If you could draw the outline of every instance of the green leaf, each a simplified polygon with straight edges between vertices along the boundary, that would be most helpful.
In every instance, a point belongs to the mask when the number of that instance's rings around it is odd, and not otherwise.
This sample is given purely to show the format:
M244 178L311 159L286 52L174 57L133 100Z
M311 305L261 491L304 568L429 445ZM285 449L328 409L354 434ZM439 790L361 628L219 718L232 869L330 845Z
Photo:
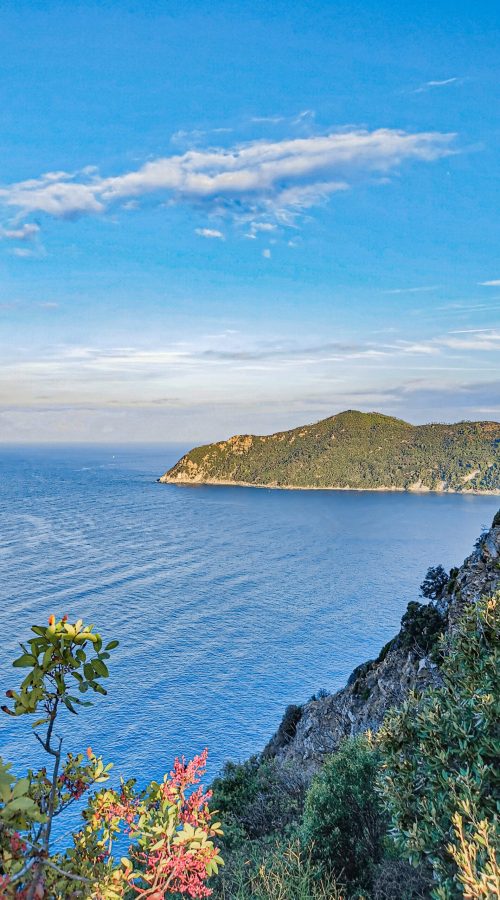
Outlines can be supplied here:
M39 812L38 806L31 798L23 796L12 800L7 804L9 810L18 811L27 811L31 810Z
M105 649L106 651L110 651L114 649L119 646L119 641L117 640L112 640L106 645Z
M29 789L30 785L29 779L25 778L21 778L16 783L13 789L12 794L13 799L18 798L26 794Z
M53 647L49 646L46 650L44 654L42 662L42 666L44 669L47 668L51 661L53 653Z
M109 677L109 672L105 664L102 660L98 659L94 659L92 663L94 669L96 673L102 677Z
M41 718L37 720L33 723L32 728L35 728L40 726L41 725L45 724L50 721L50 720L49 716L45 718Z
M34 666L37 662L36 657L31 654L26 653L17 659L12 663L13 667L29 667Z

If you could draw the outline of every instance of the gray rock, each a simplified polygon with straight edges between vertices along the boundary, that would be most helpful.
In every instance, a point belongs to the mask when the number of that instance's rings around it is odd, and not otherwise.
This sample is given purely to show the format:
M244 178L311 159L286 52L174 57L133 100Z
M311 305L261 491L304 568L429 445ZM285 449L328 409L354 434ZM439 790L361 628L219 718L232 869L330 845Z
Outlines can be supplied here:
M358 666L343 689L324 698L306 703L299 710L295 707L293 729L280 727L264 752L284 763L293 762L301 765L309 778L320 766L325 756L335 751L343 739L371 729L376 732L390 707L399 707L411 690L440 684L439 666L415 648L408 651L400 632L377 659ZM447 633L452 633L465 604L477 602L480 597L492 594L500 588L500 522L498 513L494 525L483 538L480 544L464 562L453 581L449 582L435 606L447 617Z

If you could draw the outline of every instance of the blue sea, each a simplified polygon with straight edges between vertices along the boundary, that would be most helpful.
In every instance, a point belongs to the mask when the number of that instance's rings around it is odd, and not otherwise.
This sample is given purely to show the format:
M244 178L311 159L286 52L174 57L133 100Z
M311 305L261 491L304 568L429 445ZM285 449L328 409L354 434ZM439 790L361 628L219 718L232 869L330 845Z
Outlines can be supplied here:
M287 703L304 701L321 688L332 691L343 685L355 665L373 656L396 631L408 601L418 598L419 585L429 565L459 565L499 506L499 498L450 495L275 490L205 486L189 488L155 482L187 447L134 446L8 447L0 450L0 581L1 691L18 683L20 672L10 668L17 641L28 637L31 623L45 623L50 613L91 620L107 639L119 638L107 686L109 694L73 721L60 723L68 751L89 746L115 764L115 772L144 780L162 776L176 755L192 755L208 745L211 777L227 759L242 760L263 747L278 725ZM37 748L26 717L14 721L1 716L1 753L20 770L37 756Z

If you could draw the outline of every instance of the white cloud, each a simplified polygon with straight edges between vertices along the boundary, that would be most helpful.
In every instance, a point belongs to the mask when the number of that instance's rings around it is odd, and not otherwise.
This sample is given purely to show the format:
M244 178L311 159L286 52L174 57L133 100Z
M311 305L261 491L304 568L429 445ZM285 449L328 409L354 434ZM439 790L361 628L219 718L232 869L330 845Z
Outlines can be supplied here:
M437 87L449 85L457 82L457 77L452 77L452 78L441 80L432 80L427 82L426 85L428 87Z
M272 223L268 222L253 222L251 226L251 230L256 232L260 231L263 232L267 232L272 231L276 229L276 225Z
M40 227L35 223L26 223L18 228L8 228L0 230L0 236L10 240L15 240L25 242L31 241L36 237L40 230Z
M494 279L496 280L491 280L478 283L482 286L500 287L500 279Z
M428 292L433 291L439 289L440 285L435 285L431 286L413 287L406 288L402 288L387 290L383 291L384 294L393 295L405 293L417 293Z
M360 180L397 170L403 163L415 160L430 162L451 154L454 135L435 132L410 133L394 129L363 130L351 129L316 136L273 141L265 140L236 145L230 148L198 149L149 161L139 168L116 176L100 178L93 168L76 173L54 172L0 189L0 204L23 215L42 213L61 219L101 213L116 205L123 205L150 195L204 207L206 211L243 220L263 214L289 225L304 210L322 202L338 190L346 190Z
M425 403L425 393L434 384L444 391L447 383L457 386L461 379L474 377L491 380L492 386L482 395L480 406L485 407L498 402L498 384L492 385L498 373L492 354L500 349L500 330L464 330L405 340L386 335L370 339L354 336L349 340L304 336L295 340L283 335L269 335L264 339L246 332L227 331L193 337L189 340L149 343L142 346L57 345L47 346L37 352L5 347L0 362L0 405L18 404L34 406L94 403L101 408L154 407L178 400L180 406L187 409L197 404L215 409L223 403L240 410L262 398L279 405L293 396L298 398L324 391L324 403L332 403L332 391L349 389L354 397L359 392L360 402L380 405L369 398L380 393L382 401L390 379L399 379L398 399L405 418L409 407L405 400L414 391L424 391L422 403L423 416L428 419L430 412ZM48 314L54 304L42 304ZM354 400L344 405L352 408Z
M271 251L269 248L265 248L262 253L262 256L267 259L270 259L271 257Z
M195 233L202 237L209 239L220 239L224 240L225 236L220 230L208 228L196 228Z
M420 94L436 88L445 87L452 85L458 86L467 79L455 77L439 80L430 80L409 92L413 94Z
M256 116L252 117L250 121L257 124L278 124L286 121L286 117L278 115L272 116Z
M9 252L16 256L20 258L24 258L37 257L40 255L40 251L26 247L15 247Z
M469 337L454 337L459 332L450 332L449 336L440 339L441 345L450 349L486 351L500 351L500 330L488 329L469 332Z

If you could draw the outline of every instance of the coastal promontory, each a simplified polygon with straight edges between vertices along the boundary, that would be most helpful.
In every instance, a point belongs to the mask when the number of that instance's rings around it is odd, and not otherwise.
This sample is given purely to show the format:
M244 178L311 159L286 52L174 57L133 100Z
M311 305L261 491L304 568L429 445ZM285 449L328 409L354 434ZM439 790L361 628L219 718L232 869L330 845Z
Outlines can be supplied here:
M312 424L264 436L236 435L227 440L197 447L187 453L158 480L163 483L244 485L271 488L424 491L500 494L500 423L489 421L415 425L387 415L349 410Z

